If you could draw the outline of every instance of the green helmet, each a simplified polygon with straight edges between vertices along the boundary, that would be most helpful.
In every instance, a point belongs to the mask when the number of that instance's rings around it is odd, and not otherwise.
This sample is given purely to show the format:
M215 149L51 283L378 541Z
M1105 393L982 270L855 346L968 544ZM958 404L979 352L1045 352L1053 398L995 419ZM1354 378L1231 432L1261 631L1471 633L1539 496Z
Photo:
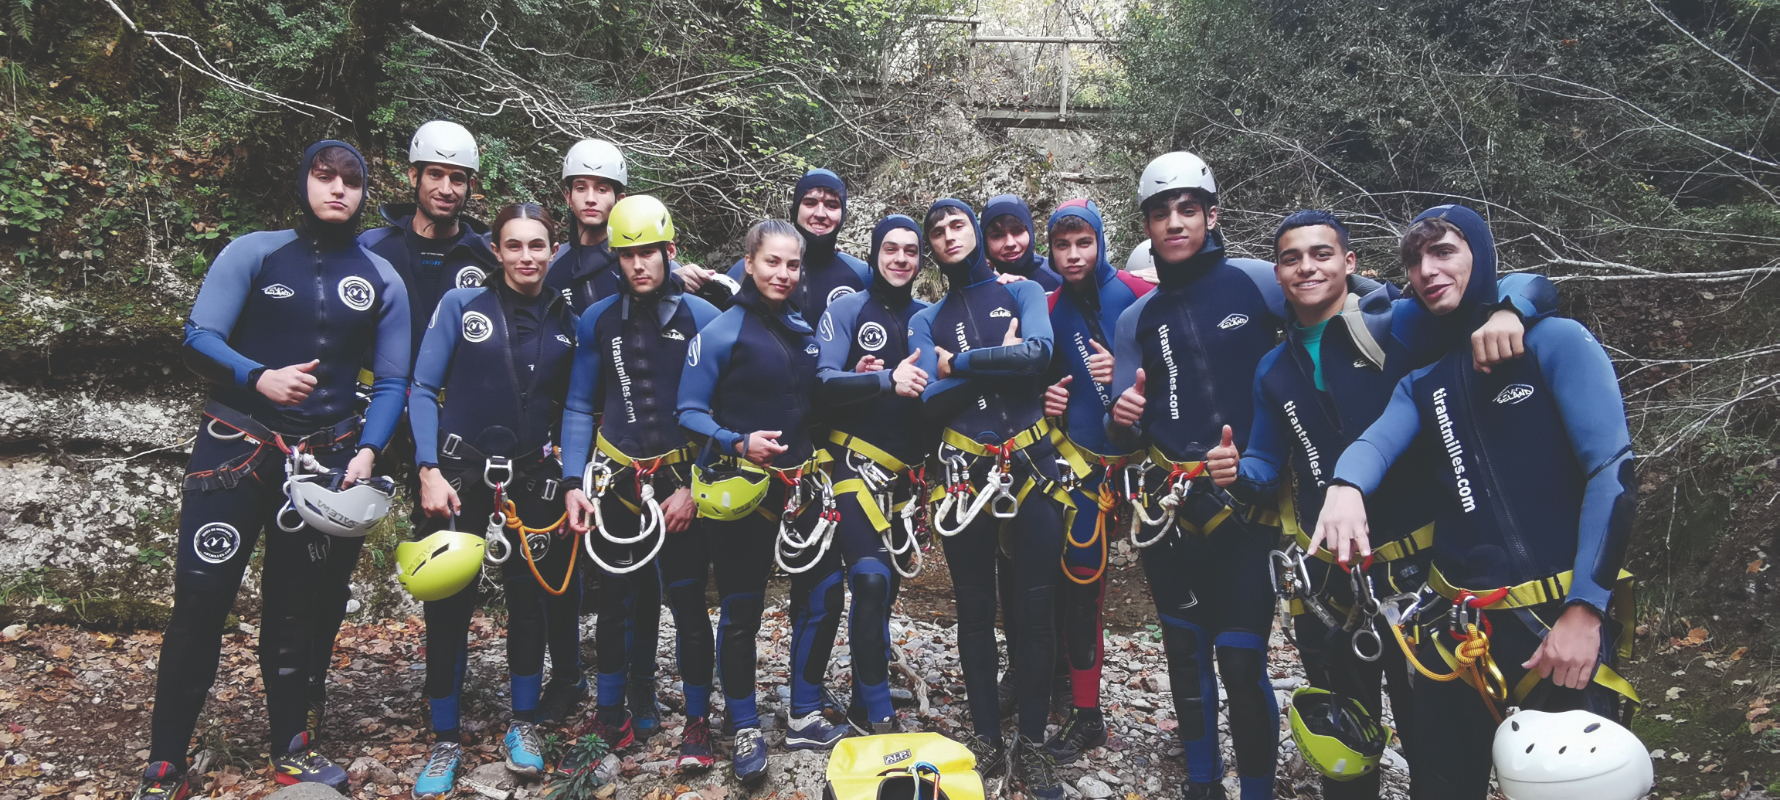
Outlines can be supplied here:
M708 464L694 464L692 493L700 517L723 521L734 521L745 517L757 508L766 495L769 483L766 473L742 469L736 462L721 460Z
M1292 697L1289 718L1292 738L1308 763L1320 774L1337 781L1349 781L1374 772L1385 748L1394 733L1391 729L1374 721L1358 701L1326 690L1306 686L1296 690Z
M399 582L415 599L424 602L443 600L461 591L473 581L480 571L486 545L483 538L474 534L442 529L418 541L399 544L396 549Z

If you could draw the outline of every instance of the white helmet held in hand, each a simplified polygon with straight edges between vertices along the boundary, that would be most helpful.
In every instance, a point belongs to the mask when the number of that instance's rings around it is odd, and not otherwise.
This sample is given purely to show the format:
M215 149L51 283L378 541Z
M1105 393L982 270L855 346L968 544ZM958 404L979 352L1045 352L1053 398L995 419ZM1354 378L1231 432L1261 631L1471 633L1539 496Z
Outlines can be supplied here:
M338 489L343 473L320 474L292 477L285 485L288 501L277 517L280 528L292 533L306 525L318 532L339 537L362 537L389 512L394 486L387 478L375 477L362 480L345 489ZM293 511L298 520L290 521Z
M479 172L479 150L474 138L466 128L454 122L436 120L424 124L415 132L410 145L408 159L411 164L434 163L461 167L474 172Z
M1196 189L1204 191L1215 199L1217 192L1215 179L1209 166L1198 156L1182 151L1165 154L1154 159L1145 168L1140 178L1137 196L1140 208L1152 197L1177 189Z
M607 141L596 139L584 139L572 146L564 157L561 178L565 182L575 177L586 176L603 178L615 182L621 187L628 186L628 172L624 156L617 146Z
M1145 239L1136 246L1129 255L1124 267L1127 272L1137 272L1145 270L1153 270L1155 266L1150 240Z
M1552 713L1528 710L1511 715L1497 730L1491 750L1500 791L1510 800L1634 800L1646 796L1654 782L1653 767L1649 752L1632 732L1612 720L1581 710Z

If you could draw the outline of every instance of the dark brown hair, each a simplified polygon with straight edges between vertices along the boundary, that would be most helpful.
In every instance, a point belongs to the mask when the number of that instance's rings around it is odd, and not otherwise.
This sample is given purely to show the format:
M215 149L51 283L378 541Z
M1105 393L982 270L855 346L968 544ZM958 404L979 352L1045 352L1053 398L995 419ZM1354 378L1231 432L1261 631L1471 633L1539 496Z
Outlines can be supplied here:
M1093 232L1092 225L1083 217L1072 214L1058 218L1051 227L1049 234L1052 239L1062 236L1070 236L1082 232Z
M522 202L520 203L510 203L500 209L491 226L490 240L498 246L504 225L516 219L525 219L536 220L542 223L552 243L556 241L556 223L551 214L541 206L535 203Z
M769 219L758 222L747 231L744 242L745 254L750 257L755 255L768 237L777 236L790 238L798 244L801 258L805 243L803 236L799 234L798 229L790 223L783 220Z
M1400 244L1399 255L1400 263L1405 270L1413 269L1420 264L1424 248L1446 236L1449 232L1455 234L1463 241L1468 241L1463 232L1453 223L1442 217L1430 217L1414 224L1405 234Z
M964 217L968 220L971 214L956 206L946 205L936 207L930 211L924 222L923 229L923 238L927 237L939 223L953 215Z
M1002 214L988 221L984 228L985 237L1000 234L1009 236L1027 230L1025 223L1017 217L1011 214Z
M352 151L345 147L334 145L322 149L314 157L310 168L311 172L319 172L337 174L347 186L363 187L365 183L365 175L362 163Z

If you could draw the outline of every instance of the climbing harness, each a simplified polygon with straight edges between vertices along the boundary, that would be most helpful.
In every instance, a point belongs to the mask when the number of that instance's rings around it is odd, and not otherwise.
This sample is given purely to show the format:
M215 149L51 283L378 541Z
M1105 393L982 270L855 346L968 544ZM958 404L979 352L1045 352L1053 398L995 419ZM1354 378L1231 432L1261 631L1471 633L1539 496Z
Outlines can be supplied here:
M1179 507L1191 493L1193 480L1204 472L1204 462L1193 462L1190 466L1182 464L1170 464L1166 480L1167 488L1156 502L1161 513L1152 517L1148 511L1148 497L1145 484L1147 472L1156 465L1153 458L1125 466L1123 473L1126 498L1134 510L1129 531L1130 544L1139 549L1147 548L1160 542L1174 529ZM1142 526L1157 528L1157 534L1146 540L1141 537Z
M656 497L654 481L662 467L682 461L689 452L684 448L658 457L642 459L627 459L601 437L598 442L598 451L589 462L583 474L583 487L593 507L593 525L582 537L582 545L589 557L602 569L613 574L626 574L636 571L653 562L665 544L667 533L664 513ZM618 496L620 502L639 515L638 532L634 536L624 537L612 533L605 525L602 500L615 484L619 474L627 469L631 470L637 503ZM632 545L654 536L656 540L646 556L627 566L610 565L598 555L593 538L596 533L604 540L619 545Z
M560 535L567 523L567 511L551 525L541 528L525 526L509 493L508 486L516 475L511 459L490 455L484 463L483 483L494 491L494 505L496 510L490 515L487 531L488 549L484 562L497 566L504 563L510 557L515 546L505 535L506 529L518 532L520 541L518 545L534 578L545 591L554 596L560 596L567 591L574 578L576 554L571 546L569 562L559 586L553 586L539 572L530 544L532 536ZM553 500L558 481L547 479L544 500ZM501 544L502 553L498 557L493 553L497 539Z
M786 499L778 518L779 531L775 548L775 562L782 571L794 575L809 571L823 560L833 540L833 534L839 519L835 496L835 487L827 470L822 468L829 460L826 451L820 451L820 455L797 467L786 470L771 469L772 475L786 485ZM818 504L817 519L807 536L796 529L797 518L811 501ZM804 556L814 549L816 553L801 565L793 566L789 561ZM812 495L806 502L805 491Z
M925 504L917 500L926 494L925 466L900 468L908 477L912 490L911 499L898 506L895 501L896 469L879 462L881 458L901 467L901 462L881 452L875 454L865 451L869 444L837 432L831 437L844 447L846 462L863 488L861 504L890 556L890 566L901 577L911 579L918 576L923 566L924 556L921 541L926 530ZM834 486L836 494L846 494L849 482L844 481ZM900 542L896 525L890 522L891 518L899 519L901 531ZM906 556L911 565L905 569L899 556ZM868 511L864 505L869 498L871 507Z

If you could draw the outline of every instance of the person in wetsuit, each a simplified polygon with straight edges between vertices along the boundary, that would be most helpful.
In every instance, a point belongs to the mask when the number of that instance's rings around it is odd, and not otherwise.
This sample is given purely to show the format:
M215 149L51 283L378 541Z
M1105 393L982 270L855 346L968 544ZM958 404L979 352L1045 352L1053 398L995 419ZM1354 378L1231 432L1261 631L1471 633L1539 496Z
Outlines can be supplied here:
M813 441L813 402L819 347L792 300L800 284L804 237L790 223L770 219L751 227L745 241L745 282L732 307L703 328L690 346L679 388L678 415L680 425L702 447L697 468L763 489L752 497L752 508L732 508L720 497L711 497L712 509L701 506L701 527L708 532L721 607L716 658L735 739L732 760L737 779L749 783L765 776L766 747L756 706L756 640L760 628L766 582L773 568L783 513L795 513L794 534L811 535L821 510L815 501L787 510L790 491L809 497L811 484L820 484L826 466ZM676 590L704 594L704 561L677 565L663 578ZM809 632L794 629L792 651L813 652L800 638Z
M1497 299L1496 251L1484 218L1464 206L1440 205L1419 214L1405 235L1399 251L1414 290L1420 319L1445 347L1440 359L1401 378L1379 419L1341 453L1310 545L1328 546L1344 558L1370 554L1368 501L1395 475L1394 465L1417 450L1426 453L1439 488L1429 587L1439 596L1420 617L1425 632L1412 657L1439 676L1456 672L1442 654L1456 652L1459 639L1487 635L1484 652L1454 681L1417 677L1414 685L1411 796L1480 799L1488 794L1497 705L1555 711L1580 708L1610 718L1637 702L1634 690L1612 667L1626 656L1631 577L1622 571L1636 508L1636 480L1628 426L1615 372L1605 350L1580 323L1564 318L1544 319L1524 337L1525 357L1481 372L1467 343Z
M981 218L985 233L985 252L997 274L1036 281L1047 293L1056 290L1063 282L1052 260L1036 252L1035 229L1032 212L1024 200L1015 195L1006 194L993 197L985 204Z
M976 216L964 202L947 198L934 203L924 222L926 243L948 283L942 300L917 314L910 323L910 346L921 353L916 364L933 379L923 393L923 415L942 432L936 453L950 497L932 522L941 535L958 607L958 644L975 735L966 739L985 772L994 772L1013 749L1017 775L1032 795L1050 800L1064 795L1053 758L1043 749L1052 685L1047 670L1022 670L1018 684L1019 739L1015 748L1004 747L999 726L994 629L997 600L997 553L1007 540L1011 586L1022 607L1013 622L1019 629L1017 661L1024 664L1052 664L1054 654L1053 603L1064 529L1073 505L1061 483L1049 422L1042 416L1043 377L1051 359L1052 333L1043 289L1033 280L1001 284L984 255Z
M511 716L503 739L508 769L520 775L541 776L545 766L537 713L547 641L558 652L579 652L579 588L575 564L576 542L565 525L561 469L553 450L573 355L577 317L560 295L543 290L550 257L553 219L535 203L509 204L498 213L490 236L502 268L481 287L450 290L441 300L416 361L410 406L423 518L417 537L448 528L487 535L491 553L506 553L502 569L508 613L507 643ZM413 789L417 798L449 794L463 757L459 710L468 654L468 633L480 590L474 581L450 598L426 603L426 689L435 743Z
M582 318L564 420L563 457L570 527L589 538L599 572L597 645L601 670L597 677L597 709L584 728L602 737L614 751L648 735L633 718L654 713L655 697L652 671L643 685L626 685L637 676L636 661L654 658L652 642L639 618L658 613L661 565L699 559L700 568L708 561L710 543L694 519L696 511L688 486L692 447L677 423L675 403L689 343L719 313L710 303L684 292L669 276L675 233L668 209L652 196L626 196L612 209L612 241L622 280L617 293L598 300ZM701 591L694 598L679 584L671 588L689 714L677 767L708 767L713 761L707 708L714 643ZM645 484L656 504L654 510L643 497ZM594 475L595 486L584 482L584 473Z
M261 579L260 663L267 697L272 761L279 783L318 782L340 789L347 773L316 750L315 732L306 728L309 687L328 660L363 538L333 537L304 526L291 533L272 522L285 501L286 453L293 450L313 456L322 467L344 471L346 485L365 479L400 418L408 376L410 335L406 289L394 267L353 241L367 193L366 162L351 145L329 139L312 145L302 155L295 186L303 217L296 229L245 234L218 254L203 282L185 329L184 361L211 386L184 484L172 613L160 653L148 766L135 796L177 800L190 794L186 760L196 722L215 679L224 625L263 529L267 543ZM374 352L372 400L362 419L358 412L357 377L368 350Z

